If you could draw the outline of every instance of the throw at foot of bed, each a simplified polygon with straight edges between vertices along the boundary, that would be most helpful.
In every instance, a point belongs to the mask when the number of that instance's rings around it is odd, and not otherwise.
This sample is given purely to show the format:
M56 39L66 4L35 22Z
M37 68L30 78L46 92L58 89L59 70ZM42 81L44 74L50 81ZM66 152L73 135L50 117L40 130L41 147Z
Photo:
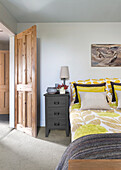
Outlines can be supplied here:
M61 159L60 162L57 167L56 170L68 170L68 161L71 159L121 159L121 133L112 133L108 134L99 134L89 135L82 137L81 137L73 142L68 146Z

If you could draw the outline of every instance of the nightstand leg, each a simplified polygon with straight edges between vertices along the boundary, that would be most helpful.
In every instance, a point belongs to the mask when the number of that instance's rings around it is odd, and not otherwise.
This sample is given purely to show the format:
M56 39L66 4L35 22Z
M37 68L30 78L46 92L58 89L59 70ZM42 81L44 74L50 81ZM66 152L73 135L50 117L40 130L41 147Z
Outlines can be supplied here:
M48 137L50 130L46 128L45 133L45 137Z

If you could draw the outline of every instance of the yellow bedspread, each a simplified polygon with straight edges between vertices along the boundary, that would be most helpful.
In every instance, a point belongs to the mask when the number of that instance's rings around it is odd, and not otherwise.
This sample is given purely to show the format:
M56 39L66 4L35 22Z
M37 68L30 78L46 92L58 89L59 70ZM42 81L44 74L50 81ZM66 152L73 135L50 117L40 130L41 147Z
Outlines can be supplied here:
M83 136L91 134L110 133L121 133L121 110L116 109L116 107L115 103L110 104L111 108L111 110L80 110L80 105L78 104L74 104L72 101L70 108L70 117L71 129L71 133L72 141L73 141L78 138Z

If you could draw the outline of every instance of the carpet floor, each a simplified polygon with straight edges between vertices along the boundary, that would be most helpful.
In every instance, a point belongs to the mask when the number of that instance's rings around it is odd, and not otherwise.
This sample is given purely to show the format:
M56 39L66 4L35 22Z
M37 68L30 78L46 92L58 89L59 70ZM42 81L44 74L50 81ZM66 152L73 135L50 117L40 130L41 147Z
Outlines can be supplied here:
M9 125L8 121L1 121L0 119L0 139L4 138L7 134L9 134L12 129L12 128L9 127Z
M48 138L44 138L45 132L45 128L40 128L37 138L30 137L30 136L16 130L9 131L9 133L4 134L0 140L0 170L50 170L54 170L56 167L62 155L70 142L70 137L66 137L65 132L66 131L51 131L51 132ZM1 128L1 122L0 124L0 130Z

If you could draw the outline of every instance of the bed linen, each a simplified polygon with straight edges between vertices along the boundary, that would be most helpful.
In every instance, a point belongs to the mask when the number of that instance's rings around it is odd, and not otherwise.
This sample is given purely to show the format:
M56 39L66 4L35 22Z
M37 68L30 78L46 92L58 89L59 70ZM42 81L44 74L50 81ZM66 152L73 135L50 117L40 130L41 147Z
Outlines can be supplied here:
M84 136L79 138L70 144L65 151L56 169L57 170L68 170L68 161L71 159L121 159L121 133L112 133L110 134L96 134Z
M80 105L79 103L75 104L72 101L70 108L70 116L71 134L71 140L73 141L83 136L89 135L92 134L110 133L121 133L121 110L117 108L115 103L112 103L110 104L111 108L110 110L82 110L80 109Z

